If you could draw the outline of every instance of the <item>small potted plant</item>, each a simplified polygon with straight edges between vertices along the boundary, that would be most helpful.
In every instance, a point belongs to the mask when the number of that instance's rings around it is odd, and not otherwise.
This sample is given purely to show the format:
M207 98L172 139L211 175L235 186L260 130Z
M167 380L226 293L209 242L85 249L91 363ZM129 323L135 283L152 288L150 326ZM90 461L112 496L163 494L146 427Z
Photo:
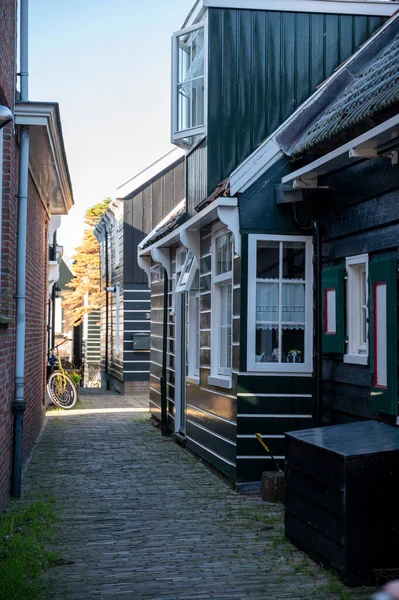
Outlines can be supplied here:
M288 362L295 363L301 363L302 361L302 351L297 349L291 349L287 354L288 358Z

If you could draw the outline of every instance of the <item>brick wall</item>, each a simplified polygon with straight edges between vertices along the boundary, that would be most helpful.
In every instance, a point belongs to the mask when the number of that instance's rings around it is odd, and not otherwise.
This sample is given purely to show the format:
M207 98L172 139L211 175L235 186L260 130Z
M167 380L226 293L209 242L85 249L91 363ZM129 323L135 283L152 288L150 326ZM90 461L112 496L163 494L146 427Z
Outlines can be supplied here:
M0 511L8 499L10 483L12 442L12 404L14 395L15 337L15 313L17 221L18 167L19 155L17 138L12 124L4 128L3 162L2 227L2 245L0 259L1 276L0 289L0 315L11 319L11 323L0 323ZM24 438L24 460L27 457L40 430L44 414L46 328L45 308L47 292L47 242L48 218L32 180L29 185L28 220L27 280L27 306L26 353L25 365L27 409L25 415ZM15 73L16 25L16 0L0 0L0 102L13 109Z

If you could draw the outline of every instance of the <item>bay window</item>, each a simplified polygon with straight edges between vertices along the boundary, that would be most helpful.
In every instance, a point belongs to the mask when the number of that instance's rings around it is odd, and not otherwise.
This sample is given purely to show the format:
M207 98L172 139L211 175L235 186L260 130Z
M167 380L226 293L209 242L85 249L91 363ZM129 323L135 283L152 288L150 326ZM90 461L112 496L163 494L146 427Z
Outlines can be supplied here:
M215 229L213 236L212 249L212 316L211 375L208 379L209 383L223 387L231 388L232 358L232 298L233 292L232 279L233 261L232 238L231 233L224 229Z
M359 364L367 364L368 360L368 285L368 255L365 254L346 258L347 282L347 334L348 338L347 351L344 357L344 361Z
M195 136L204 134L206 127L206 67L207 45L207 34L205 24L195 25L175 33L173 37L172 60L172 141L180 145L189 146L195 141Z
M248 343L247 354L248 370L279 372L283 371L304 372L312 372L312 284L311 239L297 236L288 236L250 235L249 240L248 290Z

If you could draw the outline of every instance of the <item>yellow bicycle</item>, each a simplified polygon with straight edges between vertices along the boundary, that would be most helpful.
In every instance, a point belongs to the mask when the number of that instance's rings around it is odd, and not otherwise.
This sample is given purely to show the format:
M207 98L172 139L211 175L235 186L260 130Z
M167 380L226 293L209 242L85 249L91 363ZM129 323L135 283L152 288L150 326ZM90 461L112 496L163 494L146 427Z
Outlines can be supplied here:
M48 394L52 402L57 406L64 409L70 409L74 407L78 398L77 388L74 382L68 373L66 373L62 366L61 358L58 350L59 346L66 342L66 339L56 346L55 349L49 352L48 364L52 370L47 381L47 388Z

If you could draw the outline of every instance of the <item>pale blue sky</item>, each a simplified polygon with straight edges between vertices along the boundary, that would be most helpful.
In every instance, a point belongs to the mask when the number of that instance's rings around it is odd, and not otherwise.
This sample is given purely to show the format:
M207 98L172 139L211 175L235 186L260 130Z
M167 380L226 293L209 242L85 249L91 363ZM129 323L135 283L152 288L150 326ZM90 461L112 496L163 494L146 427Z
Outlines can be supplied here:
M30 99L40 101L59 101L64 137L76 204L68 216L64 218L58 239L69 256L80 241L83 229L83 216L87 207L107 196L114 197L118 186L170 149L170 62L171 36L182 24L195 0L70 0L63 2L52 0L31 0L30 5Z

